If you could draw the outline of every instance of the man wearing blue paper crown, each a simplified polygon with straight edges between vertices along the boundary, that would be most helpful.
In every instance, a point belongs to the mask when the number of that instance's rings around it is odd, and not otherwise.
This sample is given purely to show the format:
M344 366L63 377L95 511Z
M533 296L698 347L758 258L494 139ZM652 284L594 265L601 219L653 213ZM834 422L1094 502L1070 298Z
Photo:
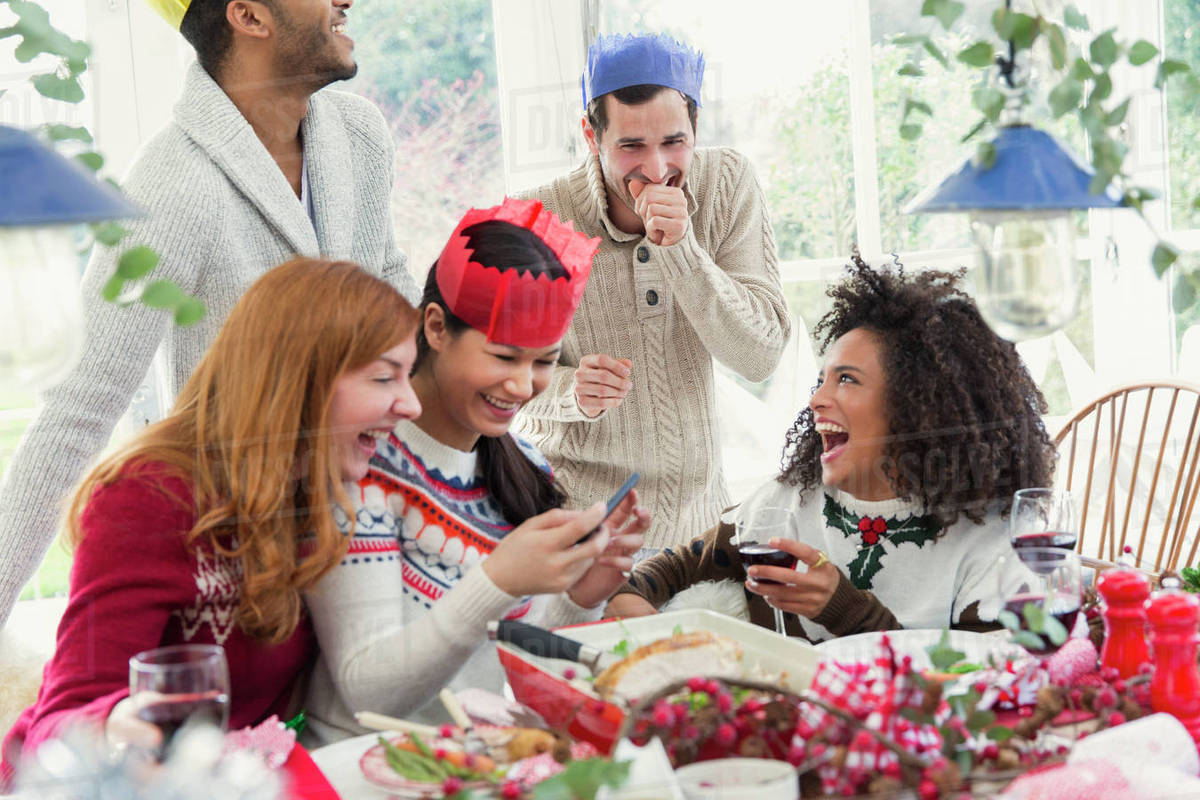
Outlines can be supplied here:
M663 35L600 36L589 50L583 81L583 130L590 152L586 161L568 174L530 193L562 218L573 220L585 234L602 238L589 285L568 334L549 390L524 408L522 429L547 454L573 503L581 507L612 494L632 471L641 471L641 504L653 512L647 552L687 541L713 525L729 499L720 463L712 357L749 380L762 381L775 369L791 329L780 284L774 242L762 193L747 158L728 148L695 149L695 133L704 63L703 55Z
M195 47L198 63L191 66L171 124L145 146L122 187L147 213L130 224L123 246L149 245L160 257L153 277L173 280L207 307L205 319L190 327L174 327L168 313L138 305L122 308L101 300L101 288L115 268L119 250L97 246L82 283L87 323L86 348L78 368L43 397L43 407L15 454L0 489L0 626L53 539L62 499L109 437L114 424L129 403L160 345L165 351L171 395L183 384L243 291L268 269L298 254L354 261L395 284L413 304L421 296L395 243L390 216L393 151L389 131L379 110L364 98L322 88L356 74L352 40L347 34L348 0L148 0Z

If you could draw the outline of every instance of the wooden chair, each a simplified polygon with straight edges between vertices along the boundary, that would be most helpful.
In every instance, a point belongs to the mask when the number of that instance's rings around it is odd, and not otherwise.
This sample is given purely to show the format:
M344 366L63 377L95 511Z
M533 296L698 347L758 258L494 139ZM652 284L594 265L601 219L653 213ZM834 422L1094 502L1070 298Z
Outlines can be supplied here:
M1079 504L1081 519L1077 548L1086 566L1099 570L1115 565L1128 545L1139 568L1157 577L1164 571L1195 565L1200 537L1200 512L1196 512L1200 481L1200 384L1166 380L1127 386L1109 392L1075 414L1054 439L1059 455L1055 484L1072 492Z

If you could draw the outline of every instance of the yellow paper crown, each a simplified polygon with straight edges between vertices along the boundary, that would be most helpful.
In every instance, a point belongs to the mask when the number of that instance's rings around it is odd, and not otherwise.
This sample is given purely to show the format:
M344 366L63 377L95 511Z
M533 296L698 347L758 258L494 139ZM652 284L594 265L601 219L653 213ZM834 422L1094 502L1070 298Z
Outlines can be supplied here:
M174 29L179 30L184 16L192 0L147 0L150 6L171 25Z

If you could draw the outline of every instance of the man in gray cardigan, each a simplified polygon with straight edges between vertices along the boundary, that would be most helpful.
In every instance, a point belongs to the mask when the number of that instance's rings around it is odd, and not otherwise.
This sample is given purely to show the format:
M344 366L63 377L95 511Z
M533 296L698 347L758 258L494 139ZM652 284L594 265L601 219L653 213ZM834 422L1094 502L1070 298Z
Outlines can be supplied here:
M766 379L777 365L791 328L778 272L774 242L762 193L747 158L728 148L695 148L695 131L704 57L665 36L602 36L590 47L584 82L586 114L581 124L590 152L583 165L530 194L600 243L584 298L575 315L549 388L523 408L522 429L550 459L560 483L578 507L609 497L634 470L641 472L638 501L652 513L647 551L687 542L713 525L729 499L721 467L713 358L752 382Z
M176 328L166 313L137 305L122 309L101 299L100 290L114 269L118 251L97 246L83 279L87 343L80 364L63 382L43 396L40 411L18 447L0 487L0 626L52 542L68 492L106 442L161 345L173 394L181 387L243 291L263 272L297 254L352 260L392 282L414 303L420 294L395 243L389 213L394 154L389 131L378 109L363 98L322 88L356 73L352 41L345 33L350 0L318 4L301 0L153 0L198 52L169 126L146 145L122 187L148 213L132 223L125 245L147 244L161 256L155 276L170 279L206 304L206 318L190 328Z

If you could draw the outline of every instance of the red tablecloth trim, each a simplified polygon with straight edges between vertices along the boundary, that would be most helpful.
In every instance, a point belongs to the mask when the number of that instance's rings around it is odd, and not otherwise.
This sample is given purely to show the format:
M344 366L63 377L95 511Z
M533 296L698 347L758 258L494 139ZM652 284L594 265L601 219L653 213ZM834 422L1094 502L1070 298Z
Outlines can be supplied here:
M294 800L340 800L340 797L315 763L305 748L296 743L282 768L289 778L289 799Z

